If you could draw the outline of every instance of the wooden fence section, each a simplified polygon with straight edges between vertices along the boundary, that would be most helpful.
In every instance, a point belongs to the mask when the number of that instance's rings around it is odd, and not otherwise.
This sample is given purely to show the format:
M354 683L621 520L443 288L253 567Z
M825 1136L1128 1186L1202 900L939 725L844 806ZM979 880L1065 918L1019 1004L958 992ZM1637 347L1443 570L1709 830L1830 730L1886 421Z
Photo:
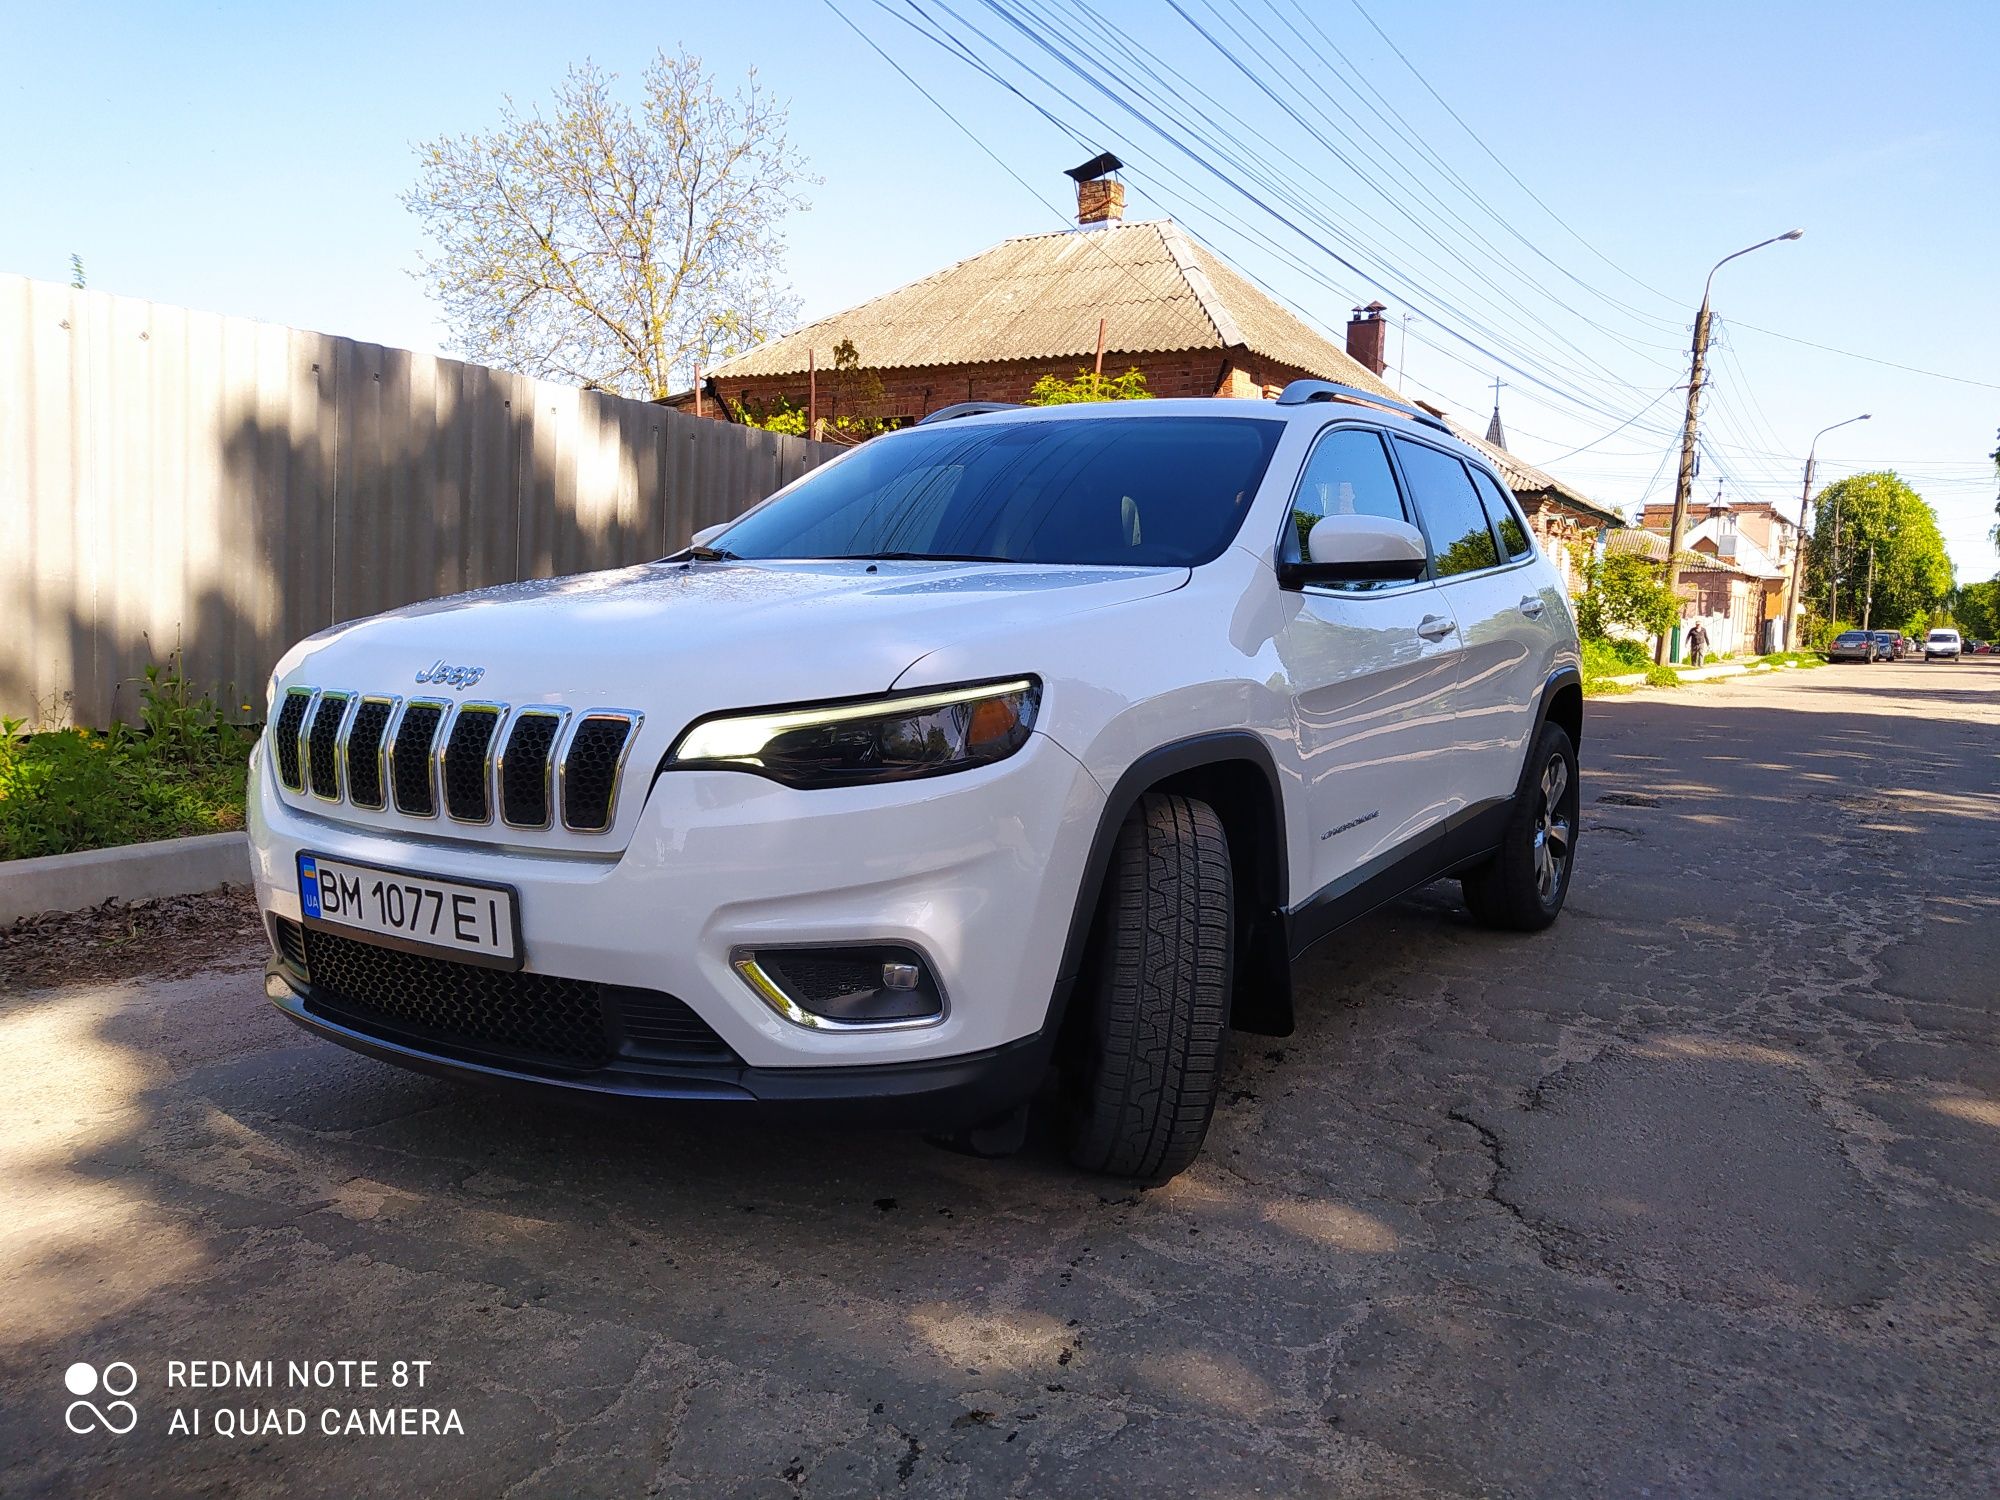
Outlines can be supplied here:
M135 716L143 667L179 650L189 680L241 717L261 717L264 683L279 654L294 641L329 624L448 592L653 559L684 545L693 530L730 518L839 450L823 445L405 350L0 275L0 714L98 727Z

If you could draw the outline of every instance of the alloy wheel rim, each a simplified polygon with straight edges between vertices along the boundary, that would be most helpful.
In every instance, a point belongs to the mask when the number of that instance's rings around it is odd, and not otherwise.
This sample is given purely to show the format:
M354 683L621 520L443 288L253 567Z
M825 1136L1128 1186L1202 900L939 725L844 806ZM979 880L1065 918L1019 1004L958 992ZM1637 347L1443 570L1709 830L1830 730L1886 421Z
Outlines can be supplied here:
M1573 838L1572 816L1567 807L1570 773L1566 759L1558 754L1551 757L1540 778L1538 806L1533 837L1535 875L1538 894L1545 907L1552 905L1562 888L1570 861Z

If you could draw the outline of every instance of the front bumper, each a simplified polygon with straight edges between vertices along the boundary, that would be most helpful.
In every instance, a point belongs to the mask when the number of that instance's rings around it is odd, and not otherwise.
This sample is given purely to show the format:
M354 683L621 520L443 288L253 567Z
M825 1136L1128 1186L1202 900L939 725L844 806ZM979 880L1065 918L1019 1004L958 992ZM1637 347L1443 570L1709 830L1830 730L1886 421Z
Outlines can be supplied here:
M1032 1097L1053 1056L1055 1028L980 1052L933 1060L870 1066L798 1068L751 1067L736 1060L707 1064L622 1061L587 1071L557 1072L510 1064L436 1042L347 1025L314 1009L313 989L276 957L266 964L266 993L278 1010L307 1031L359 1053L434 1076L614 1112L676 1105L755 1104L761 1113L790 1118L836 1117L849 1122L957 1130L988 1122Z
M254 757L248 821L255 883L266 916L301 921L295 869L300 850L455 879L505 883L517 892L525 967L533 974L662 992L685 1004L725 1043L752 1081L792 1070L839 1070L871 1089L876 1069L984 1058L1043 1033L1057 985L1062 953L1104 798L1101 789L1073 757L1039 732L1008 761L960 774L885 786L798 791L741 771L673 772L657 778L629 844L617 855L593 860L533 846L402 835L345 823L282 800ZM794 944L903 943L923 955L945 992L945 1013L933 1024L896 1031L830 1031L805 1028L779 1016L731 966L732 953ZM430 1055L440 1070L505 1076L499 1069L393 1039L362 1048L413 1065ZM758 1086L707 1075L670 1084L670 1097L765 1097ZM620 1077L561 1088L646 1094L658 1081ZM307 1014L301 1001L294 1018L352 1046L343 1025Z

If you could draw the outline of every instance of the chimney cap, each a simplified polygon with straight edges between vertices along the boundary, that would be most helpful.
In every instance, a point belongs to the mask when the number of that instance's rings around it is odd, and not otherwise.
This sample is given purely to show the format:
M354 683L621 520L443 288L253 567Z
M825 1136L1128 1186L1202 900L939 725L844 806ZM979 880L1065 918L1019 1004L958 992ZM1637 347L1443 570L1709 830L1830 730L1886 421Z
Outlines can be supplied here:
M1067 170L1065 174L1080 184L1121 170L1124 164L1113 153L1105 152L1074 168Z
M1366 313L1378 316L1387 310L1387 305L1377 300L1368 304L1360 310Z

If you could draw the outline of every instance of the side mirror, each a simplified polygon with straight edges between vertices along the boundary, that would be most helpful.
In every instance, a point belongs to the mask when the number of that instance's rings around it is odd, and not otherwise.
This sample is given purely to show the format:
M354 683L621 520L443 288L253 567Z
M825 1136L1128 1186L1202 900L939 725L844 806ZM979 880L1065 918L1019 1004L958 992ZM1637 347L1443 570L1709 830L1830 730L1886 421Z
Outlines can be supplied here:
M696 531L691 535L690 546L697 546L704 545L718 535L725 531L731 523L725 522L709 526Z
M1371 515L1339 515L1323 517L1312 526L1305 543L1309 562L1280 563L1278 571L1280 585L1292 589L1306 584L1391 581L1406 582L1421 578L1428 565L1427 547L1421 532L1405 522Z

